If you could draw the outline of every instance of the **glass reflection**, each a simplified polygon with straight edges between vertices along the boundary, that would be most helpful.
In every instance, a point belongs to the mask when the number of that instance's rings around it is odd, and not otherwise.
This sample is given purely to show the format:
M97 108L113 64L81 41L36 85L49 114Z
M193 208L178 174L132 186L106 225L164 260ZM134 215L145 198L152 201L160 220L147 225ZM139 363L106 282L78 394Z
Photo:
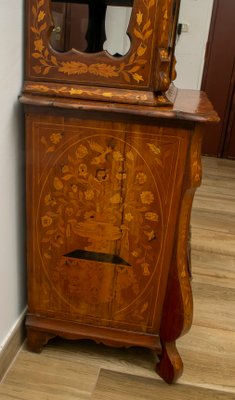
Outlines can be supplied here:
M130 47L130 40L126 32L130 19L132 8L128 5L132 5L132 0L124 0L128 7L113 6L108 3L114 3L114 0L100 0L102 1L90 0L57 1L51 0L51 10L54 26L50 39L50 43L54 49L60 52L66 52L73 48L85 53L93 53L107 50L112 56L121 56L127 53ZM124 2L121 0L115 0L115 5Z

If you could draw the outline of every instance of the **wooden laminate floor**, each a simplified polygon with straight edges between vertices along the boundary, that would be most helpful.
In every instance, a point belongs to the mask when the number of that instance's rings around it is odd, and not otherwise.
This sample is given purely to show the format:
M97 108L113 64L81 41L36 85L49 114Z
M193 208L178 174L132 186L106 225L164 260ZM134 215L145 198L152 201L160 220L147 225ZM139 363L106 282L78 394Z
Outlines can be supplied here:
M50 343L40 355L29 353L23 346L0 386L0 400L100 400L133 400L166 400L235 399L235 162L210 158L203 158L204 169L203 184L196 194L192 214L192 254L194 305L194 321L191 331L178 341L178 348L184 362L184 373L176 386L170 387L161 381L154 371L156 361L154 354L147 350L138 348L124 349L113 349L87 341L71 342L58 339Z

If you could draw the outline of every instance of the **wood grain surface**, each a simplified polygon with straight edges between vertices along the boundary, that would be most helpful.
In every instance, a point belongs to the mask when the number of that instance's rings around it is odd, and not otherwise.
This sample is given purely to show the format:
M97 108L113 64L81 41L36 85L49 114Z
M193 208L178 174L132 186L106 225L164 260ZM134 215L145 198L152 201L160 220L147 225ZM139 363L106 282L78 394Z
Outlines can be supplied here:
M235 349L234 332L235 309L232 304L234 300L235 274L234 270L235 262L234 257L225 253L219 244L215 253L208 244L206 250L204 244L200 249L200 242L197 249L192 248L194 305L194 323L190 332L178 341L178 347L184 361L184 374L172 388L160 381L154 370L156 359L154 353L149 350L140 348L118 349L111 348L88 341L71 342L60 339L53 341L46 346L42 354L36 355L28 352L23 348L11 369L0 386L0 399L5 400L56 400L113 399L115 394L119 400L138 398L146 400L157 399L165 400L176 399L178 394L180 400L197 399L216 399L235 399ZM217 200L227 196L235 191L235 163L222 160L204 158L203 162L204 172L204 178L202 186L196 195L196 201L193 210L192 233L196 227L200 228L202 233L209 229L222 234L226 226L226 222L222 225L213 224L214 208ZM215 193L213 205L211 210L207 207L208 219L197 218L203 205L203 193L208 194L212 187ZM235 205L231 198L231 205L228 210L224 207L217 208L217 218L222 221L230 219L231 225L235 224ZM115 386L117 391L122 390L121 396L116 395L114 388L110 396L107 382ZM110 377L115 377L110 383ZM101 368L102 372L98 379ZM202 200L198 202L200 196ZM211 389L207 391L201 389Z
M99 42L92 52L78 52L74 49L65 52L57 51L52 47L48 39L53 27L53 21L51 13L52 5L50 0L27 0L26 5L28 45L26 55L26 78L32 81L45 80L63 83L60 90L64 91L64 85L71 83L88 84L84 91L89 91L89 85L104 86L111 88L146 89L157 92L166 91L175 76L175 62L174 53L178 15L179 13L180 0L153 0L146 2L139 0L133 2L132 13L127 33L131 41L130 51L122 57L113 57L107 52L103 50L102 36L105 38L105 33L98 38L100 30L104 23L106 4L103 12L100 13L101 6L97 8L91 22L96 33L94 37L89 37L91 33L89 27L86 37L89 46L89 42Z
M148 378L142 378L132 375L119 373L102 369L94 392L91 398L93 400L133 400L160 400L165 397L169 400L180 400L184 399L199 400L225 400L234 399L233 394L229 394L225 392L215 391L209 389L201 388L194 386L179 384L172 386L167 386L162 382Z
M155 115L155 119L148 118L149 108L145 107L145 116L134 122L133 115L118 115L117 106L102 104L102 112L96 116L87 109L92 104L77 104L79 111L75 113L72 102L58 114L53 106L45 110L40 98L34 97L38 102L37 107L26 108L27 178L27 254L28 276L28 312L26 321L28 342L28 349L39 353L51 338L58 336L68 339L92 339L97 342L119 347L144 346L158 351L157 373L170 384L182 374L183 364L175 345L176 339L188 331L192 323L192 296L188 264L190 212L195 191L201 182L201 125L197 123L197 117L210 121L212 109L204 93L190 93L188 98L181 97L182 107L171 116L166 109ZM106 111L107 107L116 116L112 119ZM96 112L101 107L94 101ZM194 97L191 108L186 107ZM159 337L161 342L161 349L159 353ZM185 118L184 110L189 117Z

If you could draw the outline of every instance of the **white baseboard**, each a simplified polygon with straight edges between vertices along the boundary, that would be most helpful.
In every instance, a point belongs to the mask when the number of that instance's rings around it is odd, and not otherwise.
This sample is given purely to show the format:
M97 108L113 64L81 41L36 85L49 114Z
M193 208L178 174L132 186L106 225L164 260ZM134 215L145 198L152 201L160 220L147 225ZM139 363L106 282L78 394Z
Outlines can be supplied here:
M25 318L27 310L27 307L22 313L4 342L1 346L0 349L0 383L3 378L15 357L21 346L25 338Z

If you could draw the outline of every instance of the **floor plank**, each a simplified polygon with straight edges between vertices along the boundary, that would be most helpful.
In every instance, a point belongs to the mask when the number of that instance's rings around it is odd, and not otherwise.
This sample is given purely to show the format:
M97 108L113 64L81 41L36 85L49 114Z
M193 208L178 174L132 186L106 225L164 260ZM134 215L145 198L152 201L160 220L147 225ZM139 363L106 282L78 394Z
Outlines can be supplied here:
M234 196L226 196L222 194L217 194L208 192L208 190L205 194L202 190L200 192L199 189L195 196L194 201L194 209L202 210L206 210L211 212L215 212L227 215L234 215L235 211L234 202Z
M234 399L233 395L223 392L214 392L216 391L195 387L188 385L179 384L172 386L167 385L161 381L147 378L141 378L128 374L124 374L106 370L101 370L101 371L96 388L92 396L92 400L147 400L160 400L164 398L171 400L206 400L225 400Z
M233 393L233 397L235 400L235 360L234 356L235 352L235 338L234 331L226 331L219 329L207 328L193 324L190 332L178 340L178 349L184 362L184 372L179 382L192 384L197 386L214 388L216 390L223 390Z
M202 180L202 184L200 188L199 187L197 192L201 193L202 192L206 192L210 193L213 192L216 194L222 194L225 196L232 196L234 195L235 187L235 176L233 176L233 174L229 177L225 175L221 178L222 177L215 175L211 175L208 170L204 170Z
M191 223L193 228L204 229L208 229L208 228L212 231L214 231L232 235L235 237L235 210L234 214L213 212L213 213L209 210L201 210L194 208L191 219Z
M235 289L235 257L229 255L219 254L215 254L211 252L198 250L193 248L192 251L192 266L193 282L214 285L220 287L224 287L231 288Z
M215 230L197 228L196 226L192 226L192 248L198 250L210 252L214 254L218 254L229 255L235 257L235 235L227 233L214 231Z
M87 364L87 362L91 363L94 367L108 369L125 373L130 373L134 375L154 378L156 377L155 368L157 357L153 352L147 349L135 347L131 348L114 348L105 346L88 340L78 341L68 341L57 338L46 346L43 352L46 358L55 357L68 359L72 362L78 359L80 363Z
M207 174L214 177L216 179L225 177L226 178L231 178L233 183L233 179L235 179L235 162L234 160L230 160L222 159L211 157L202 157L202 161L203 173L205 175Z
M0 399L4 395L7 400L13 398L27 400L46 400L50 398L50 400L75 399L85 400L89 399L97 380L99 372L99 368L91 363L79 363L79 361L74 359L72 361L68 358L57 357L54 353L54 357L47 357L45 353L39 354L35 354L23 351L19 355L0 387Z
M193 282L194 308L194 324L202 326L220 329L224 330L235 331L235 289L219 287L212 285Z

